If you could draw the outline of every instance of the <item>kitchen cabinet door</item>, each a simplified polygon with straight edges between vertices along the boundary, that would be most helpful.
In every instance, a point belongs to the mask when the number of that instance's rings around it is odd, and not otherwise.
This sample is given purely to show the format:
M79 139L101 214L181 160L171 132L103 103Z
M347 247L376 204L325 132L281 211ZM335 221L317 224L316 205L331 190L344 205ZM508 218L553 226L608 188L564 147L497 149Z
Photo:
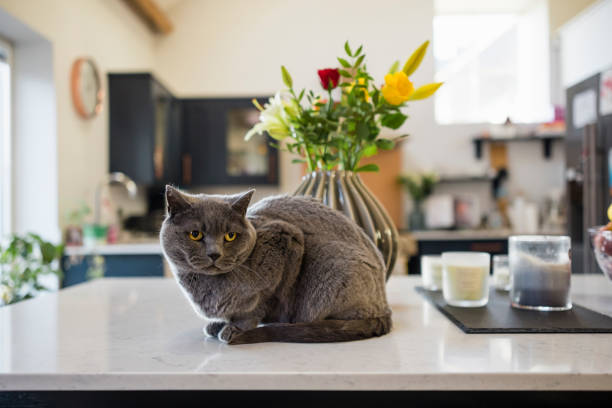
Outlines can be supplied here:
M186 187L219 184L226 184L224 168L225 164L224 131L223 111L221 106L203 98L202 100L183 100L183 139L182 172L182 184Z
M109 172L121 171L138 183L142 185L151 185L169 183L177 184L180 180L181 130L181 103L171 93L149 74L109 74L109 133L110 155Z
M117 75L109 74L108 86L109 90L109 172L123 172L139 184L151 184L154 179L153 161L154 149L153 141L154 123L153 119L154 111L150 80L146 75Z
M250 98L226 98L224 99L188 99L182 101L183 111L183 175L182 184L187 186L226 185L245 185L278 184L278 151L270 145L271 140L267 135L256 136L248 142L244 140L245 133L258 121L259 113L253 106ZM263 97L259 101L264 102Z

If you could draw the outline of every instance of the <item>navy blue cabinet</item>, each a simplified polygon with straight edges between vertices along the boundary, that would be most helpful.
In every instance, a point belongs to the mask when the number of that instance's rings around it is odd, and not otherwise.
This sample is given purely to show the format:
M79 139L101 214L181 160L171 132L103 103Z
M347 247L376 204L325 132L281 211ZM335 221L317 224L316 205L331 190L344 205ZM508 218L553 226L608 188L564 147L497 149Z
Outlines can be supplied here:
M278 152L270 143L274 141L267 136L254 136L248 143L244 139L246 132L258 121L259 113L252 103L252 98L196 98L198 99L182 99L183 119L183 184L187 186L216 185L245 185L278 184ZM257 98L261 104L265 103L264 98Z
M148 184L179 183L181 174L181 102L176 98L150 74L108 74L109 98L109 141L110 159L109 168L110 172L120 171L126 174L139 184Z
M149 73L132 74L108 74L109 91L110 171L122 171L141 185L161 185L169 183L186 187L239 184L244 185L278 185L278 150L271 146L272 139L266 135L258 135L248 142L243 139L248 130L258 122L259 112L253 105L251 97L235 98L200 98L184 99L176 98ZM261 105L266 102L266 98L257 98Z
M161 255L153 254L140 254L136 255L104 255L104 277L162 277L164 274L163 259ZM72 257L64 256L62 260L63 272L62 287L65 287L85 282L89 279L88 272L93 265L94 259L94 255L86 255L84 256Z

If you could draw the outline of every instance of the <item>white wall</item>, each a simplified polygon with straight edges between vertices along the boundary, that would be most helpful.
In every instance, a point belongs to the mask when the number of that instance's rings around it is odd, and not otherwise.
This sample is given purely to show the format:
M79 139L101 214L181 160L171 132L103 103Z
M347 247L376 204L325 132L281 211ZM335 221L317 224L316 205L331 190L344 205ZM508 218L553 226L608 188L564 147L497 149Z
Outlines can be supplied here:
M41 202L37 205L57 205L56 212L62 225L67 211L78 206L81 199L92 205L95 185L108 172L108 108L106 102L101 115L91 120L82 120L74 111L70 91L70 71L73 61L79 57L86 56L92 57L97 63L101 73L104 87L106 87L106 71L151 71L154 64L154 50L155 38L122 0L64 0L42 1L0 0L0 7L46 38L53 48L53 79L56 91L55 104L57 111L57 167L59 200L58 204ZM36 116L32 114L28 119L36 122ZM53 154L53 149L45 152ZM36 163L27 163L31 166Z
M52 50L49 42L42 41L34 43L15 46L14 83L14 129L13 134L17 136L13 141L13 194L12 198L13 230L17 233L35 232L49 240L58 241L61 235L58 227L58 167L56 119L56 89L53 82L52 57Z
M612 55L610 51L610 40L612 36L612 0L602 0L585 10L575 18L571 20L560 29L561 47L562 83L566 88L579 82L584 79L601 71L612 67Z
M53 78L53 57L52 46L48 41L0 9L0 34L11 41L13 50L11 106L11 127L10 154L8 165L9 169L7 182L10 199L10 221L3 232L14 232L18 233L35 232L50 240L59 240L60 232L58 226L58 199L57 148L55 89Z

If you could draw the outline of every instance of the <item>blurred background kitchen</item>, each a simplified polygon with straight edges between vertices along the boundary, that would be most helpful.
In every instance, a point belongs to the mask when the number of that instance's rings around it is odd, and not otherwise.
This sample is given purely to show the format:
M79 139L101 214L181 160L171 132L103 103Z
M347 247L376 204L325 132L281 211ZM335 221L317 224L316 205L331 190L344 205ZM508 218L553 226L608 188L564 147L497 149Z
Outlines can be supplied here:
M411 134L405 143L365 161L379 164L381 171L361 176L388 211L401 234L401 255L393 273L419 273L419 256L451 250L473 250L507 254L507 237L513 233L572 235L574 272L596 272L584 238L585 227L604 223L611 185L612 105L612 0L415 0L345 1L73 0L0 0L0 236L33 232L53 244L64 242L61 285L68 286L99 276L167 276L157 236L164 212L163 189L168 182L192 192L231 193L255 186L256 198L295 191L305 167L292 163L293 155L270 146L265 136L245 144L243 137L259 116L250 99L265 102L281 85L279 65L287 66L300 87L317 88L316 69L335 66L345 40L365 46L370 71L380 79L388 71L388 62L403 58L427 38L433 43L415 77L417 83L445 81L434 98L409 106L410 117L398 132Z

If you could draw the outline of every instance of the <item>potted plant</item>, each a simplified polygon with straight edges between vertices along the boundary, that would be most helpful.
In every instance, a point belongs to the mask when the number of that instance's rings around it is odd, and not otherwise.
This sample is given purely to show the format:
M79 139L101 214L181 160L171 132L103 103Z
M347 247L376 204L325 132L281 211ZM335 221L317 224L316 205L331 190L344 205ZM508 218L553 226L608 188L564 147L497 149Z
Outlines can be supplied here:
M44 240L40 236L31 233L23 236L13 236L8 242L6 246L0 246L0 306L13 303L33 297L40 292L48 290L43 284L41 278L54 275L61 278L60 261L63 251L63 245L57 246Z
M400 183L410 195L413 201L413 208L408 218L409 222L409 228L412 230L420 230L425 229L425 216L422 208L422 204L427 197L431 195L438 180L437 174L429 173L415 174L407 174L398 176L398 183Z
M435 93L442 83L432 83L415 88L410 78L422 61L429 43L427 40L409 57L400 71L398 61L393 64L380 87L367 70L362 45L353 51L347 41L344 46L346 56L337 59L341 67L318 70L322 93L311 90L297 90L287 69L282 65L281 72L286 89L280 91L262 107L254 100L255 106L261 111L260 120L244 137L248 140L255 134L266 132L273 138L284 142L284 149L299 156L293 162L306 164L308 172L294 194L318 197L326 204L343 212L358 223L374 241L383 254L389 274L394 264L397 253L398 234L386 211L364 185L358 175L359 171L378 171L376 164L360 165L361 158L374 156L380 150L392 149L397 141L406 136L382 137L380 128L399 129L408 117L404 112L408 102L427 98Z

